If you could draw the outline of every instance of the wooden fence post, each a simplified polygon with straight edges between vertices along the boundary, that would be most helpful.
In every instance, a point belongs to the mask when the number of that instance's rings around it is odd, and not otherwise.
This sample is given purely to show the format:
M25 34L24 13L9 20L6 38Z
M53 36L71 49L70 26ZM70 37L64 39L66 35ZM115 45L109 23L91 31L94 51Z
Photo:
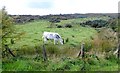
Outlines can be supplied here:
M45 62L47 59L47 55L45 47L45 46L44 44L42 49L43 51L43 58Z
M85 55L84 50L84 43L82 43L81 46L80 53L79 51L78 57L80 57L80 55L83 59Z
M81 69L79 70L84 71L85 71L86 66L84 65L86 64L85 60L84 56L85 58L85 52L84 47L84 43L82 43L80 49L80 53L79 51L78 57L82 56L81 57L83 61L83 65Z

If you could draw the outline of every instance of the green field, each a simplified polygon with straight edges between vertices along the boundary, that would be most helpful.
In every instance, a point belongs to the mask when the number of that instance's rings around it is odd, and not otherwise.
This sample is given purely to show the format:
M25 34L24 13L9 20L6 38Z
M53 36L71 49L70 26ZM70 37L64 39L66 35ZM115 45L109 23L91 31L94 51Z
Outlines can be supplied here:
M18 29L18 33L21 32L23 33L21 40L18 41L18 43L17 41L15 45L17 46L18 45L20 46L25 45L29 45L34 46L36 44L42 44L42 35L44 31L52 32L56 32L60 34L63 39L69 38L69 42L65 44L80 44L81 41L85 41L87 40L89 41L91 36L94 36L96 32L96 30L92 28L88 27L88 28L80 26L80 25L73 26L73 28L47 28L50 24L50 23L44 20L39 20L41 21L37 21L29 23L22 25L16 25L16 29ZM74 37L74 38L72 37L73 35Z
M8 71L56 71L60 70L71 71L80 71L84 65L86 71L117 71L118 69L118 65L116 61L117 59L110 61L112 60L108 60L101 58L98 59L100 60L95 60L97 59L93 57L95 56L89 57L89 56L84 60L80 59L82 58L77 58L77 56L79 52L81 43L84 42L88 44L93 40L91 38L95 37L97 33L96 29L88 26L84 27L80 26L79 22L84 22L89 20L93 20L98 18L92 17L94 18L81 18L75 19L63 20L59 23L54 23L53 26L55 27L49 28L49 27L51 23L46 20L39 20L22 24L19 24L15 25L16 33L12 35L14 36L19 35L19 38L14 38L15 44L11 44L9 45L12 51L13 50L19 50L17 51L13 51L13 53L19 57L15 58L3 59L3 70ZM46 62L43 61L42 54L42 48L43 42L42 35L44 31L52 32L56 32L59 33L64 40L65 40L68 38L70 40L63 45L59 45L61 44L55 45L54 46L53 41L48 41L47 45L45 46L47 51L48 61ZM70 28L64 28L66 27L61 28L57 28L56 25L60 25L64 26L64 24L70 24L74 27ZM100 17L98 19L102 19L106 20L110 18L106 17ZM39 56L37 56L36 51L36 47L39 51ZM86 49L90 49L92 48L88 48ZM9 39L8 40L9 42Z

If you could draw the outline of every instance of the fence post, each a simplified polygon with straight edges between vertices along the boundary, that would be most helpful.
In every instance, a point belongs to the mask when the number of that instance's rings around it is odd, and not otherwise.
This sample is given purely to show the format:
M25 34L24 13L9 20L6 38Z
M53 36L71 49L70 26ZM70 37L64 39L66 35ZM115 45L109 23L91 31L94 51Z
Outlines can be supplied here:
M82 43L81 46L81 56L83 59L85 55L84 50L84 43Z
M82 43L81 46L80 53L79 51L78 57L80 57L80 55L83 59L85 55L84 50L84 43Z
M81 56L83 61L83 65L81 69L79 70L84 71L86 70L86 68L85 64L86 64L85 60L84 56L85 58L85 54L84 45L86 43L82 43L80 49L80 53L79 51L78 57L80 57Z
M47 59L47 55L45 47L45 46L44 44L42 49L43 51L43 58L45 62Z

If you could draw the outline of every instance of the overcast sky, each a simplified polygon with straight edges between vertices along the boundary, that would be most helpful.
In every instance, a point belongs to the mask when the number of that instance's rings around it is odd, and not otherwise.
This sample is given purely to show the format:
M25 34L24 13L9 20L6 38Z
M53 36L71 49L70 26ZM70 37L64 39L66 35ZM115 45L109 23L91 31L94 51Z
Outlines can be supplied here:
M25 14L30 15L28 14L35 15L41 15L56 14L63 14L78 13L118 13L118 4L119 0L0 0L0 7L3 8L1 7L6 6L6 10L7 10L9 14Z

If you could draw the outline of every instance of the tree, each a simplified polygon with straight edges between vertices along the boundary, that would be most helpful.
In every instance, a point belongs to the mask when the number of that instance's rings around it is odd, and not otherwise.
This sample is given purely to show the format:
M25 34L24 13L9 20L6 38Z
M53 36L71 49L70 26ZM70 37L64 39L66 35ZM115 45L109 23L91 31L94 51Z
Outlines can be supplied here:
M12 24L14 24L13 20L8 14L4 6L0 11L0 33L1 31L0 35L1 39L0 39L2 42L1 41L2 44L0 46L3 46L1 47L0 48L1 50L2 48L2 52L5 51L6 50L5 45L9 45L5 43L7 43L7 39L12 37L10 36L13 34L14 30L14 25ZM9 50L10 50L10 49L9 48ZM0 53L1 53L1 52L0 51ZM2 54L3 54L4 53L2 53Z
M2 32L1 36L2 40L2 43L4 46L7 41L7 38L11 36L14 31L14 25L13 27L14 22L13 24L13 19L8 15L6 9L5 11L5 7L4 7L0 10L1 14L0 17L2 17L2 21L1 21L0 25L2 29L1 28Z

